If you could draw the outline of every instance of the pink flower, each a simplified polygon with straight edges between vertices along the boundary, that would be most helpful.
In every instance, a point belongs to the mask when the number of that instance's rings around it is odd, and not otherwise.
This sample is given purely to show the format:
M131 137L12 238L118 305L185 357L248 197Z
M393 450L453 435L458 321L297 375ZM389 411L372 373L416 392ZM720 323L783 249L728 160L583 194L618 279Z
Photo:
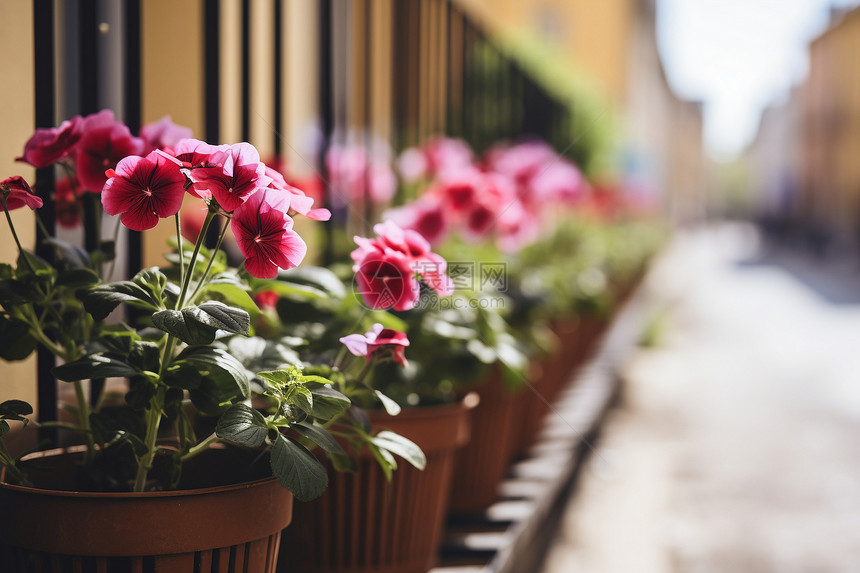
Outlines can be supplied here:
M582 199L589 191L588 185L579 169L567 161L559 159L547 165L533 177L529 182L534 201L541 204L552 203L573 203Z
M472 167L472 151L467 142L459 139L439 137L431 140L424 146L429 172L437 176L449 172L453 172Z
M422 150L413 147L405 150L401 153L397 160L397 168L404 182L409 183L414 183L418 181L426 175L428 170L428 163L426 155Z
M412 265L412 261L401 253L375 250L366 255L354 266L358 288L366 305L375 309L385 309L392 308L399 311L408 310L415 307L419 299L420 286L415 277L415 271Z
M376 323L365 335L357 334L348 335L339 339L354 356L365 356L368 361L379 351L389 352L394 361L403 366L407 366L404 350L410 343L405 333L391 329L385 329L382 324Z
M215 167L218 166L210 162L211 155L216 152L229 150L229 145L214 146L199 140L190 138L179 141L173 149L174 156L183 163L183 167L190 169L194 169L202 167Z
M417 304L420 288L415 276L420 276L424 282L442 296L446 296L453 291L453 283L445 273L447 269L444 259L430 250L430 245L419 233L408 229L404 230L391 221L373 227L379 238L371 239L359 237L353 238L359 247L351 253L359 289L365 303L372 308L393 308L397 310L409 310Z
M187 127L177 125L173 123L170 116L166 115L156 122L144 125L140 130L140 137L149 145L153 148L162 149L174 149L179 142L184 139L191 138L193 134L192 130Z
M97 193L101 191L107 180L106 171L115 167L120 159L130 156L139 155L143 152L145 145L142 139L132 136L127 126L121 122L115 121L113 111L104 110L83 119L83 135L77 146L76 159L77 177L84 190Z
M6 209L10 211L26 206L33 210L42 207L43 203L42 199L35 195L26 181L21 176L12 176L0 182L0 190Z
M265 190L251 196L234 211L231 226L241 253L246 257L245 268L252 275L259 278L273 278L277 276L278 268L287 269L298 266L306 254L307 246L298 234L292 230L293 220L287 213L290 207L289 197L285 195L277 195Z
M121 222L130 229L140 231L152 228L158 223L158 219L175 215L180 209L185 193L184 186L185 178L177 164L161 155L158 151L153 151L146 157L132 156L122 159L118 164L115 172L111 172L102 192L102 203L106 212L111 215L121 214Z
M449 216L442 206L436 195L426 195L420 199L404 206L386 212L385 217L405 229L410 229L418 233L432 245L440 244L447 235L449 228Z
M193 186L199 196L204 198L213 197L226 212L233 212L258 190L264 189L271 183L271 179L265 175L265 166L260 160L258 151L250 143L241 142L230 146L228 150L214 152L209 158L210 162L222 166L201 168L193 172Z
M279 297L278 293L272 290L266 290L268 291L263 291L257 294L255 298L258 305L262 308L275 308Z
M43 168L55 163L72 152L80 139L82 134L82 125L83 121L80 116L76 116L71 119L63 122L56 128L38 128L25 145L23 155L15 160L28 163L37 168Z
M264 174L272 180L268 187L276 192L284 192L290 194L290 215L297 213L302 215L310 219L320 221L328 221L331 216L330 210L322 208L313 209L314 199L308 196L300 189L289 184L281 173L266 165Z
M381 204L386 203L392 199L396 191L397 180L395 175L387 163L380 158L368 157L368 153L361 147L345 147L333 146L329 151L326 158L326 162L329 173L329 178L332 185L341 189L346 196L339 197L342 203L347 199L358 201L368 200L374 204Z

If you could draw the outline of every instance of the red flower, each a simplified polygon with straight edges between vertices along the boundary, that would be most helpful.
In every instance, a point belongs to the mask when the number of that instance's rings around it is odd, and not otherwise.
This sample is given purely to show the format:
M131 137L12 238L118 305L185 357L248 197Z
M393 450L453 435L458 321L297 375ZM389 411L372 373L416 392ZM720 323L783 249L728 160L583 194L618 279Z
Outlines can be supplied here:
M146 157L132 156L122 159L117 166L116 171L109 171L109 178L102 192L102 201L105 211L111 215L121 214L121 222L130 229L140 231L152 228L158 223L158 219L175 215L180 209L185 192L184 187L185 178L177 164L166 158L157 151L153 151Z
M382 324L376 323L365 335L357 334L348 335L339 339L354 356L366 356L368 362L378 351L389 352L394 361L403 366L407 366L404 350L410 343L405 333L391 329L385 329Z
M229 145L213 146L203 141L195 139L189 138L178 142L174 148L174 156L183 163L183 167L193 169L204 167L216 167L216 165L210 162L211 155L216 152L229 150Z
M63 122L56 128L39 128L27 142L22 156L15 160L25 162L37 168L42 168L51 165L71 153L81 137L83 120L80 116L76 116L71 119Z
M83 135L76 149L76 164L78 180L84 190L97 193L101 191L107 180L106 171L115 167L121 158L142 154L145 147L143 140L132 136L127 126L121 122L114 120L113 111L104 110L98 113L85 117L83 121Z
M174 149L180 141L192 137L193 133L191 129L187 127L178 125L173 123L170 116L166 115L157 122L144 125L140 130L140 136L151 148L164 149Z
M261 308L275 308L279 297L278 293L272 290L262 291L256 295L256 301Z
M285 195L269 196L270 192L266 190L252 195L235 210L231 224L240 252L246 257L245 268L252 275L259 278L274 278L277 274L278 268L287 269L298 266L306 254L307 246L298 234L292 230L293 220L287 213L290 207L289 198Z
M78 227L81 221L81 205L80 196L77 190L78 186L76 181L71 178L67 177L59 180L56 185L56 201L55 208L57 221L62 228L72 229Z
M209 158L210 162L221 166L201 168L193 172L194 188L201 197L212 196L225 211L233 212L258 190L264 189L271 183L271 179L265 175L265 166L260 160L258 151L251 144L243 142L229 146L226 150L214 152Z
M21 176L12 176L0 182L0 190L7 211L11 211L26 206L33 210L42 207L43 203L42 199L35 195L26 181Z

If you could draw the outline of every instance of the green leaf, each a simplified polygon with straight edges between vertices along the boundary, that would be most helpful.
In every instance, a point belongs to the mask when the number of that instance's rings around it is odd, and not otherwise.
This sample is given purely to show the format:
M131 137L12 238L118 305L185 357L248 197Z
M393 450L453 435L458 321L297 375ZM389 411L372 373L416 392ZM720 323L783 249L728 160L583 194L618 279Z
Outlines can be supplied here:
M10 431L10 427L8 423L0 418L0 437L1 437Z
M0 263L0 279L4 280L14 278L14 267L7 263Z
M249 370L253 372L276 370L289 366L300 364L300 359L297 353L283 344L275 340L266 340L260 337L255 336L251 337L231 337L227 342L228 351L234 356Z
M176 361L166 371L162 379L168 387L192 390L200 388L204 377L201 374L196 366L184 361Z
M33 277L34 271L36 280L50 280L54 275L55 271L52 265L40 257L26 251L21 251L17 259L17 278L26 280Z
M302 375L301 378L302 382L307 383L316 383L325 385L329 385L333 383L332 381L328 379L318 375Z
M241 285L228 282L215 282L213 278L206 286L202 288L199 297L208 298L215 298L227 304L245 311L253 318L259 316L260 310L255 302L248 292Z
M128 364L119 356L106 353L99 353L86 356L78 360L55 367L52 371L56 378L68 382L96 378L119 377L130 377L139 374L139 370Z
M70 268L92 268L92 261L89 254L82 248L62 240L54 238L43 239L43 243L54 247L60 258L68 264Z
M117 282L99 285L78 293L78 298L83 302L86 309L96 320L104 320L121 302L140 308L157 311L160 307L160 301L153 299L152 294L139 285L131 281L120 281Z
M322 292L331 297L340 299L345 297L347 293L346 288L338 276L329 269L322 267L302 266L287 270L283 270L279 271L277 281L280 282L308 286Z
M24 282L14 279L5 279L0 281L0 305L7 309L11 309L13 306L22 305L42 299L37 290L33 288Z
M396 460L390 452L377 446L371 442L367 442L367 446L385 474L386 479L389 483L392 479L393 471L397 468L397 464Z
M376 396L380 401L383 405L384 408L389 415L394 416L399 415L401 411L401 407L393 400L378 390L374 390Z
M191 347L180 353L177 359L186 361L196 367L202 376L199 388L191 391L190 395L193 403L207 415L218 415L234 401L245 399L250 395L250 376L243 366L231 355L221 349L208 347Z
M306 422L291 423L289 427L319 446L325 451L332 454L346 456L347 454L343 448L337 441L324 427Z
M127 338L130 342L129 363L141 371L159 372L160 367L160 348L156 343L149 341L135 340L131 338Z
M172 310L163 310L152 314L153 325L175 336L190 345L205 345L214 341L217 329L236 334L249 334L250 318L247 312L226 305L216 301L210 301L197 306L191 306L184 308L180 311Z
M84 287L96 284L101 280L98 275L93 269L83 267L59 272L55 284L58 286L64 286L73 289Z
M269 430L265 419L260 412L243 403L234 405L221 416L216 427L216 435L220 438L251 448L257 448L263 445Z
M152 300L161 301L163 293L167 283L167 277L156 267L151 267L140 271L133 277L132 281L136 284L147 290L152 296Z
M426 469L426 458L422 450L415 443L400 435L387 430L383 430L371 439L374 444L380 448L398 455L415 467L420 470Z
M306 448L293 439L280 435L274 445L271 456L271 467L274 475L281 485L293 493L299 501L310 501L320 496L325 490L328 484L328 477L324 467Z
M312 383L308 383L307 387L311 392L313 396L313 408L311 414L315 418L326 421L336 418L350 407L351 403L348 397L327 385Z
M30 334L30 328L25 322L0 316L0 358L9 361L23 360L35 349L38 343L36 339Z
M23 416L25 416L33 413L33 409L31 405L25 401L12 399L0 403L0 418L12 419L22 421L24 420Z

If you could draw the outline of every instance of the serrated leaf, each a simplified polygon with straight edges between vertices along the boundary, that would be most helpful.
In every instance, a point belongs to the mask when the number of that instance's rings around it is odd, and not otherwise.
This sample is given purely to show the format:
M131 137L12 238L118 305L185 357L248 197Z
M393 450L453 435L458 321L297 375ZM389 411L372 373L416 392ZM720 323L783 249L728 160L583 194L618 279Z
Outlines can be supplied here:
M159 301L153 299L151 293L139 285L131 281L120 281L116 282L100 285L78 292L77 296L83 302L86 309L96 320L101 320L108 316L121 302L143 309L156 310L160 308Z
M132 282L140 286L151 293L153 300L160 301L167 282L167 277L156 267L151 267L140 271L132 278Z
M86 356L78 360L55 367L52 371L56 378L68 382L96 378L119 377L130 377L139 374L139 370L128 364L119 356L105 353Z
M306 448L291 438L279 435L274 445L271 456L271 467L274 475L281 485L293 493L299 501L310 501L320 496L325 490L328 484L328 477L324 467Z
M210 301L197 306L188 306L180 311L172 310L163 310L152 314L153 325L175 336L184 342L192 346L209 344L214 340L217 329L236 334L248 335L250 324L250 317L247 312L226 305L216 301Z
M374 390L375 395L379 399L387 413L392 416L399 415L401 411L401 407L393 400L378 390Z
M234 405L221 416L216 427L216 435L220 438L251 448L257 448L263 445L269 430L265 419L260 412L243 403Z
M421 449L415 443L400 435L387 430L382 430L371 439L374 444L378 447L393 453L401 457L419 470L425 469L426 465L426 457Z
M201 289L200 297L208 298L214 295L223 302L237 308L244 310L253 318L260 314L260 309L247 291L238 284L227 282L214 282L209 283Z

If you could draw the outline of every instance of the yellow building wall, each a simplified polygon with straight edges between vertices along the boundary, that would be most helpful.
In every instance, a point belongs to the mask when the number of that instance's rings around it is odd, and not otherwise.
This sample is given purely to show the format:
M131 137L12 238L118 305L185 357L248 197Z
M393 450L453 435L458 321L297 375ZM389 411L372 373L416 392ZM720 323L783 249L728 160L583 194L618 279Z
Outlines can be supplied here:
M0 7L0 54L7 55L0 58L0 77L7 79L7 87L0 91L0 123L3 127L0 143L0 180L13 175L23 176L28 182L33 183L35 174L34 169L25 164L14 162L14 158L20 155L27 140L33 132L34 120L33 30L32 7L31 2L1 2ZM36 398L35 369L35 359L34 355L25 361L10 363L0 360L0 401L14 398L28 401L35 406ZM17 232L25 248L33 248L35 241L35 224L32 212L24 208L12 212L13 221ZM17 257L17 250L6 220L3 216L0 225L0 262L13 263Z

